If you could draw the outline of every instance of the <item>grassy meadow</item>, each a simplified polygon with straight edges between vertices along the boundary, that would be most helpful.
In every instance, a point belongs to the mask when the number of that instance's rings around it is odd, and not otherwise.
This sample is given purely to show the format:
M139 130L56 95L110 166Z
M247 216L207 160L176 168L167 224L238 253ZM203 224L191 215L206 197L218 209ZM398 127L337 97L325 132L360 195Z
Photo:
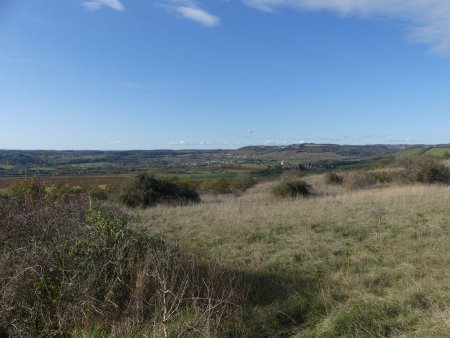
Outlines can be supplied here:
M146 233L161 236L170 242L179 245L185 252L194 252L208 261L219 262L229 269L276 276L279 280L274 286L281 295L263 304L245 307L249 336L274 336L323 337L346 336L437 337L450 336L450 282L448 272L450 261L450 187L437 185L389 185L360 190L350 190L345 187L325 184L323 175L308 178L314 189L313 197L287 200L275 199L271 193L274 183L260 184L241 196L204 196L202 204L183 207L159 206L137 212L141 218L138 227Z
M450 152L450 148L448 147L440 147L438 148L433 148L424 153L426 154L424 155L436 156L441 157L448 156Z
M219 180L198 186L183 181L158 179L148 174L141 174L120 189L77 187L69 184L50 187L35 180L13 186L0 195L0 337L7 337L230 337L450 337L450 225L450 161L425 160L405 161L402 167L358 170L300 177L291 171L272 181L263 181L255 185L249 178L229 183ZM306 196L282 198L285 188Z

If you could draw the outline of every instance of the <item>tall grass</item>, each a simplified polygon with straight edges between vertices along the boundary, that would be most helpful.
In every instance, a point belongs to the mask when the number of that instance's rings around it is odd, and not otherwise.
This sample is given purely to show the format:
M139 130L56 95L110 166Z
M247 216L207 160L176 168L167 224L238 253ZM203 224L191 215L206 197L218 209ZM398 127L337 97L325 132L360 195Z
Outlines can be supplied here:
M353 337L414 336L431 337L448 335L448 322L443 321L450 308L448 289L447 267L450 257L448 210L450 203L450 187L438 185L384 183L368 189L349 190L345 185L326 185L323 175L306 179L315 189L314 197L306 199L275 199L271 193L276 183L260 184L239 198L225 196L188 208L169 208L161 206L141 212L141 227L151 234L161 234L170 242L178 242L183 251L197 253L212 260L219 260L226 266L256 273L270 273L283 278L282 288L288 295L276 297L258 305L245 304L241 327L247 328L248 336L293 335L300 337L325 337L344 336Z
M203 203L182 205L157 204L147 209L120 209L82 194L51 195L51 190L23 186L0 202L0 330L13 336L62 336L123 337L127 336L180 337L441 337L448 336L450 303L448 276L450 258L449 225L450 185L406 181L401 178L407 167L342 174L343 184L328 184L325 175L305 177L303 183L315 189L310 198L277 198L272 192L281 182L272 182L256 185L241 195L223 194L202 197ZM350 185L349 176L363 174L362 184ZM376 183L365 184L367 177Z

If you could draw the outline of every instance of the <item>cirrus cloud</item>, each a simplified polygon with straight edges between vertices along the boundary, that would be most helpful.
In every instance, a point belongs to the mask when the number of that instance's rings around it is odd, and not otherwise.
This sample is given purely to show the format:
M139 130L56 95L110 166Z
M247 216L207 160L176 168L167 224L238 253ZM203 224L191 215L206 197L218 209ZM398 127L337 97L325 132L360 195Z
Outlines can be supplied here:
M279 8L291 8L303 10L318 11L323 10L332 11L344 16L361 16L365 17L380 16L384 16L405 21L408 25L412 39L419 42L430 44L434 52L450 55L450 0L242 0L245 4L263 11L272 12Z
M188 0L167 0L164 2L159 4L159 6L166 9L170 13L181 18L187 19L195 22L204 26L210 27L214 27L220 25L220 18L204 9L202 5L198 1Z
M124 6L120 0L91 0L83 2L83 6L88 9L91 10L96 10L100 9L104 7L108 7L117 11L124 11L125 7Z
M211 14L200 8L196 7L183 6L179 6L175 8L174 7L174 11L179 14L183 17L209 27L217 26L220 22L219 18Z

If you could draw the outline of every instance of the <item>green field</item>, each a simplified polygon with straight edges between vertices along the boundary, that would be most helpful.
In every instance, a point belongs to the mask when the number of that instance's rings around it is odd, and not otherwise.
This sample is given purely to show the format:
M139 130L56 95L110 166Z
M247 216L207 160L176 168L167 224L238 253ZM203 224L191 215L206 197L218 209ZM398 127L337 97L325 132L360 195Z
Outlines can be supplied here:
M428 147L425 146L421 147L416 147L410 148L400 152L396 156L397 159L401 159L420 156L423 155L441 157L445 156L446 153L450 153L450 147L445 147L441 146L437 147Z
M438 147L436 147L429 150L424 153L425 155L441 157L445 156L446 154L450 154L450 147L444 148Z
M414 148L410 148L401 152L397 154L396 158L399 159L407 158L412 157L418 156L420 155L429 148L420 147L416 147Z

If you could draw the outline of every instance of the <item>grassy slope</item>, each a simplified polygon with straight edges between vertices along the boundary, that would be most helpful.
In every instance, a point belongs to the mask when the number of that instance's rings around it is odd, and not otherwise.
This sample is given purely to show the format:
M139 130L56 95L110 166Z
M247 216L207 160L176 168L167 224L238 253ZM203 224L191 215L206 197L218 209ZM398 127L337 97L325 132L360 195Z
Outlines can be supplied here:
M141 212L141 224L148 232L162 234L171 241L178 242L185 250L197 252L208 259L217 260L233 269L290 276L289 294L249 309L248 325L261 336L283 332L300 336L430 336L450 336L450 319L448 267L450 263L449 219L450 187L436 186L398 186L351 192L339 187L324 186L321 177L311 177L318 196L305 200L276 200L270 194L271 184L262 184L241 197L205 198L205 204L186 207L158 207Z
M430 148L416 147L414 148L410 148L406 150L399 152L396 158L400 159L405 158L412 157L420 155Z
M450 148L446 147L448 148L433 148L424 153L426 154L425 155L437 156L442 157L447 154L450 153Z
M407 149L398 153L396 157L398 159L413 157L422 155L426 155L439 157L443 157L446 153L450 153L450 147L427 147L423 146L425 147L415 147Z

